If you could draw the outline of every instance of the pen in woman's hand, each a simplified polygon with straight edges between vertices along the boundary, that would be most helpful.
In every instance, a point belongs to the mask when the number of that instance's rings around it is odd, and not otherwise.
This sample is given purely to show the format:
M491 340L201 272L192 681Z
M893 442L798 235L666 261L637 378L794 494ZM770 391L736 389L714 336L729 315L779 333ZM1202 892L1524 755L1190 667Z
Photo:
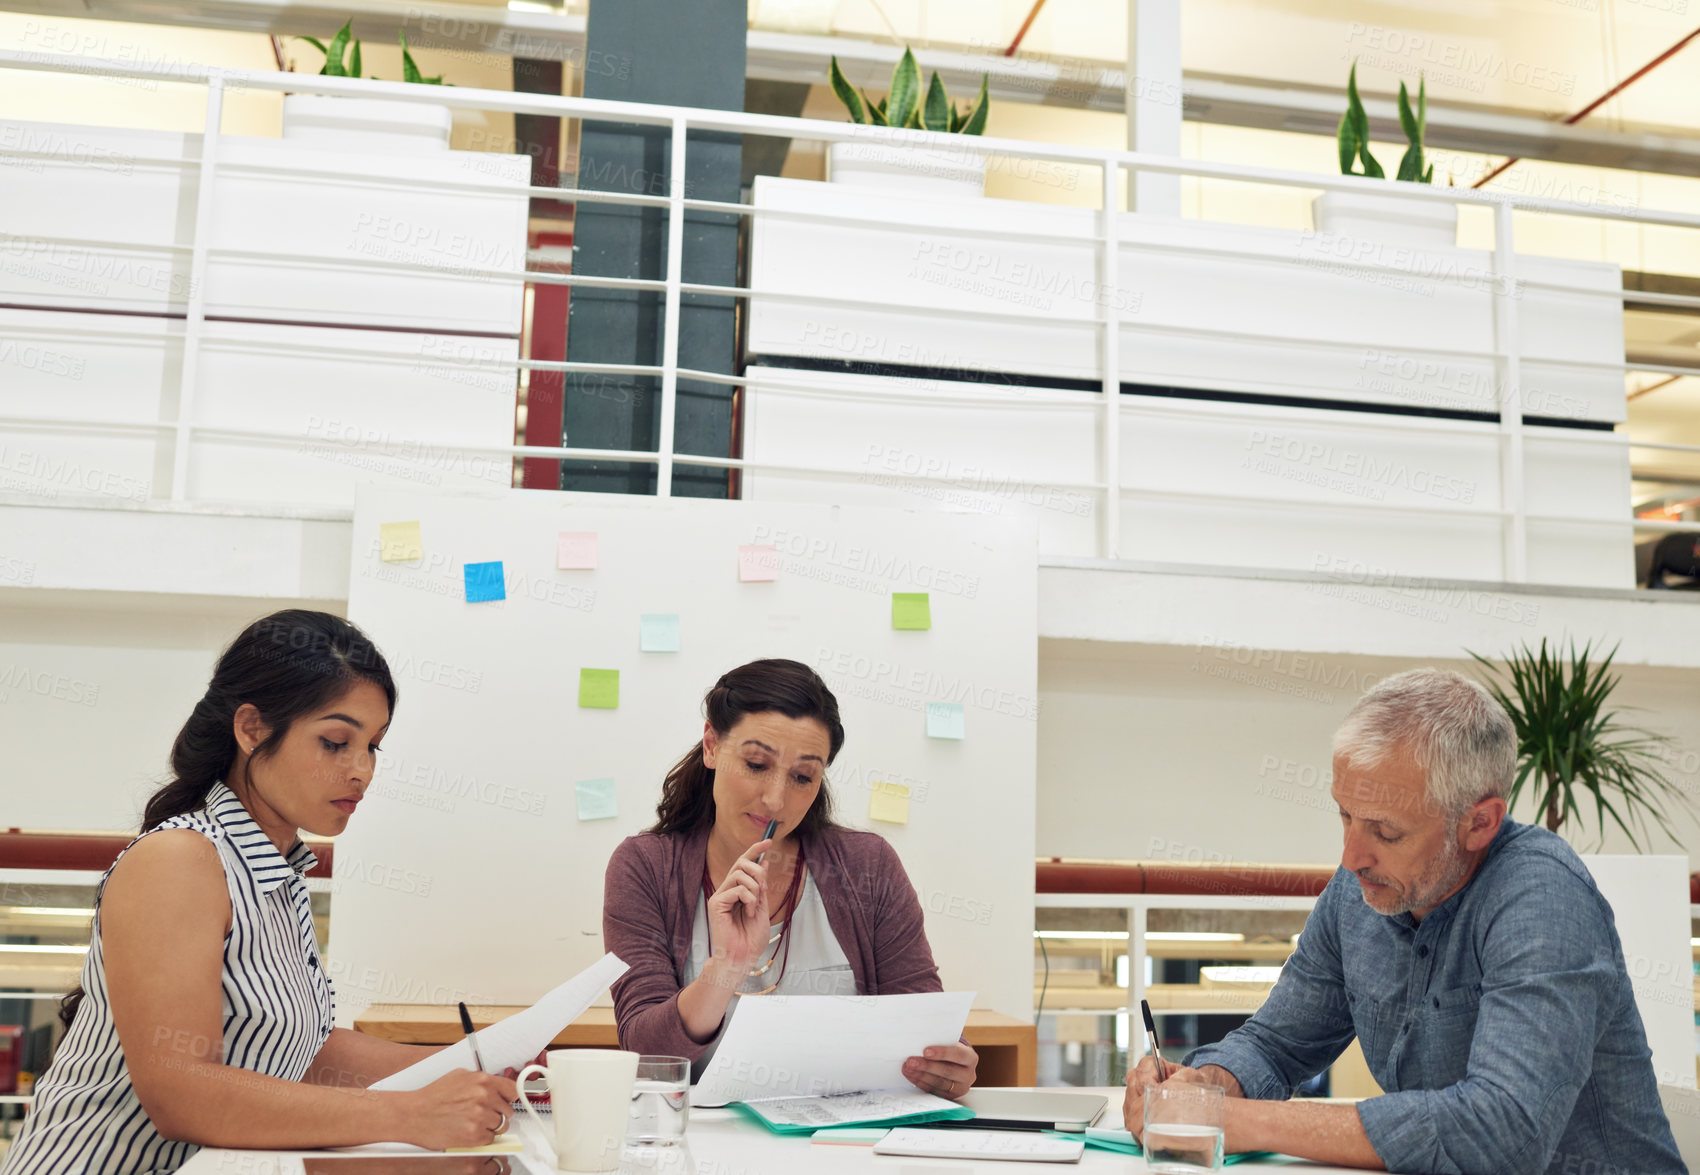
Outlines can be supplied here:
M465 1003L463 1001L458 1004L459 1014L464 1033L471 1047L477 1069L481 1072L486 1071L479 1052L471 1018Z

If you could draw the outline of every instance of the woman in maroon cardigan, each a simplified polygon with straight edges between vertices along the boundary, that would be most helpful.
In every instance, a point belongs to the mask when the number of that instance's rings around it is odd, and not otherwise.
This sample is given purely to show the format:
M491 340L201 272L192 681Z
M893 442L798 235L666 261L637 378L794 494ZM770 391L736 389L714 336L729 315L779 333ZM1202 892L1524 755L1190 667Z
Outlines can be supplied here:
M922 907L894 850L878 835L834 825L824 774L844 742L836 699L814 671L794 660L760 660L726 673L706 695L703 737L668 773L653 828L620 844L606 872L603 924L605 946L631 966L613 988L621 1046L639 1052L687 1057L698 1077L716 1046L731 1005L738 996L766 994L895 994L943 990L924 932ZM904 1063L904 1077L922 1090L957 1099L972 1085L978 1063L975 1051L961 1041L934 1045ZM778 822L771 840L763 836L769 820Z

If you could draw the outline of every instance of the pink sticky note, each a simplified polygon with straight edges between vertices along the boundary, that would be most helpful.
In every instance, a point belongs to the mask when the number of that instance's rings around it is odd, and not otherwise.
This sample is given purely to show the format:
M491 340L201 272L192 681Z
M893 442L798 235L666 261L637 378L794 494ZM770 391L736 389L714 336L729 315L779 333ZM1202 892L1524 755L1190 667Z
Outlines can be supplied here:
M739 547L739 578L741 582L765 582L777 580L779 571L777 548L771 545L744 545Z
M562 569L595 569L598 564L598 541L596 532L560 532L558 536L558 555L557 568Z

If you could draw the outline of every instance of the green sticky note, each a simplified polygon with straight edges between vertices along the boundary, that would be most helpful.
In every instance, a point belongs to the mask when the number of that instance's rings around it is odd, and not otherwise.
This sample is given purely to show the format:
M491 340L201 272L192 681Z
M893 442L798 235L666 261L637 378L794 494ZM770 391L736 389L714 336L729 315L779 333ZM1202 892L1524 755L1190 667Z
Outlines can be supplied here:
M892 620L893 628L899 630L927 630L931 628L930 615L930 603L928 593L892 593Z
M618 806L614 780L610 778L579 781L575 786L577 817L581 822L618 817Z
M640 624L640 652L680 652L680 617L676 614L642 614Z
M578 703L581 708L617 709L619 702L619 670L581 668Z

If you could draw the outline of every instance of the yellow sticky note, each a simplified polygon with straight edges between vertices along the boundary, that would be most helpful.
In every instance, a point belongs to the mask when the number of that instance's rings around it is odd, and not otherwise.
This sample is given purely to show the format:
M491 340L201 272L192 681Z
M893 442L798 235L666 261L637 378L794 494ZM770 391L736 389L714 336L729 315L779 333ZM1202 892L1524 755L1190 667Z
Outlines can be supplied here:
M870 819L896 824L908 824L910 789L907 785L873 781L870 802Z
M380 524L380 561L388 562L417 560L423 557L421 529L419 521L407 521Z
M445 1148L444 1154L502 1154L507 1153L524 1154L524 1143L516 1128L497 1136L493 1142L481 1146Z

